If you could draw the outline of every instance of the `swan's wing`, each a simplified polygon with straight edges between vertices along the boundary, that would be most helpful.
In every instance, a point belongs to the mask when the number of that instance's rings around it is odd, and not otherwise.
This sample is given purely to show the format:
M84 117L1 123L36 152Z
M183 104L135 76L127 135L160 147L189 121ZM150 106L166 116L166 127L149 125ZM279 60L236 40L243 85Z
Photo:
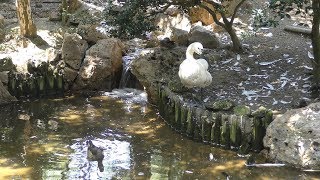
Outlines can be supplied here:
M201 67L197 62L193 60L191 61L187 59L180 64L179 71L179 76L182 83L184 85L187 87L192 88L190 87L198 86L199 79L201 79Z
M204 59L197 59L197 63L198 63L203 66L204 69L207 70L209 66L207 61Z

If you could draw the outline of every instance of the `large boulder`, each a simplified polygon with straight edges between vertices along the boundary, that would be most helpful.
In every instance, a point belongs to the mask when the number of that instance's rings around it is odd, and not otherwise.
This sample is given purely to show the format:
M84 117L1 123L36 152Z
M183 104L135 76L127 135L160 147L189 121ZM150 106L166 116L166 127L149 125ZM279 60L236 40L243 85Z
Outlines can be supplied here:
M199 25L194 25L191 29L189 33L189 43L198 42L202 43L205 48L207 48L214 49L219 47L220 45L219 39L218 39L213 31L203 26Z
M264 140L264 146L269 150L268 155L270 159L283 162L299 167L316 169L320 169L320 122L319 124L320 116L320 103L313 103L308 106L303 108L290 110L283 114L282 116L278 117L268 126Z
M89 49L87 50L86 55L81 68L79 72L79 75L76 81L75 90L81 89L96 90L110 90L116 87L119 82L122 70L122 54L124 50L124 46L122 42L118 39L114 38L110 38L108 39L104 39L100 40L94 45Z
M88 47L88 43L84 40L81 37L81 36L75 33L72 34L66 33L65 32L64 39L62 46L62 58L68 66L74 69L79 70L86 51Z
M170 82L170 84L181 84L178 75L178 70L180 62L185 58L186 47L176 47L172 49L156 48L152 48L143 50L138 57L133 60L131 66L131 71L136 77L140 83L144 86L146 91L148 95L148 101L151 103L157 103L157 93L158 83L166 83Z

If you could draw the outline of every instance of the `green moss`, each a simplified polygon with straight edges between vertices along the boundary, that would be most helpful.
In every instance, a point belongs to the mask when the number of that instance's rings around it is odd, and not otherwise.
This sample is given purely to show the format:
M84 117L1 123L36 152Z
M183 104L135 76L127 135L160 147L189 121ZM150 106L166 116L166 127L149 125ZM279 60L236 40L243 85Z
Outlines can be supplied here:
M231 110L234 106L234 102L233 102L229 100L219 100L221 101L212 102L214 103L210 102L206 103L205 106L206 107L209 109L213 110L214 111L227 111Z
M239 105L233 108L233 110L235 115L243 116L248 115L252 114L251 113L251 109L247 106L243 105Z

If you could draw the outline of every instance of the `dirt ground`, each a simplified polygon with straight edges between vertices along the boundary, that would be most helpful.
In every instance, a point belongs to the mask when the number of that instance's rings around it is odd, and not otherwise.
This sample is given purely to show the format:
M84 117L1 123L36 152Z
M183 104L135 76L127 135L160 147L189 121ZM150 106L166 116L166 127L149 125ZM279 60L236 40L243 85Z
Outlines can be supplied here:
M272 28L267 28L259 30L256 34L243 37L242 41L248 52L242 54L222 53L220 54L228 54L219 61L211 61L208 59L210 65L209 70L213 78L213 83L208 87L204 89L206 96L204 97L206 101L227 99L239 104L245 104L255 109L261 106L282 112L296 106L302 101L311 102L310 94L308 90L310 87L310 80L311 60L308 56L308 52L312 52L311 45L311 41L308 36L295 33L288 32L284 30L284 25L291 25L298 21L288 20L279 21L279 26ZM236 28L241 26L243 31L246 35L246 28L244 24L248 24L249 14L246 16L243 12L241 22L236 24ZM262 0L255 4L255 7L262 7L263 2ZM223 33L221 35L221 41L229 41Z
M310 85L310 80L311 60L308 56L308 52L312 53L310 38L307 36L284 31L284 26L294 22L280 22L279 27L262 30L254 36L247 37L243 40L244 46L248 48L247 53L241 54L232 54L231 57L227 57L222 61L211 63L210 71L213 77L213 84L206 89L207 94L213 91L217 99L228 99L238 104L245 104L255 109L261 106L272 109L283 111L290 108L295 107L302 101L312 102L309 91Z

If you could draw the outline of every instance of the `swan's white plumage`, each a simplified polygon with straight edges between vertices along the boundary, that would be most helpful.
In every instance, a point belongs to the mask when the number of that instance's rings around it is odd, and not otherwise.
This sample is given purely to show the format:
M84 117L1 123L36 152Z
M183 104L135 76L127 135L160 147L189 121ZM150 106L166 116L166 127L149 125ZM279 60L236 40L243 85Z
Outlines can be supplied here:
M202 88L210 85L212 81L212 77L210 73L207 71L208 67L208 62L204 59L196 59L193 57L193 53L202 54L202 51L203 47L201 43L197 42L196 42L189 45L186 52L186 59L180 64L179 71L179 76L182 84L188 88L198 87Z

